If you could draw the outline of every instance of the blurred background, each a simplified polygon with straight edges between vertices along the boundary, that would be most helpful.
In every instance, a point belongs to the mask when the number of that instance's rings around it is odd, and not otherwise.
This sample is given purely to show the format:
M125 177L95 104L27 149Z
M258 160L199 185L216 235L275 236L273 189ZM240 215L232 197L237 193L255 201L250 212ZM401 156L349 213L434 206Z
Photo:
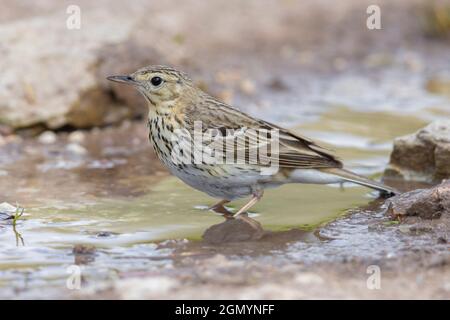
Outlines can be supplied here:
M144 100L133 89L111 83L104 78L109 75L126 74L149 64L165 64L187 72L202 89L246 112L318 140L331 147L355 171L377 179L387 165L393 138L411 133L437 119L448 119L450 112L450 0L343 1L310 0L118 1L3 0L0 15L0 171L0 201L25 208L24 218L13 231L9 224L0 224L0 297L36 297L43 286L49 296L73 297L74 292L66 289L67 266L82 265L85 269L83 284L114 286L115 280L141 272L166 275L167 270L184 277L196 265L180 263L177 257L206 249L202 247L183 247L187 243L198 241L206 228L221 221L219 217L201 209L215 201L169 176L150 149L145 121L147 110ZM305 240L316 227L342 216L351 208L367 204L372 198L364 188L351 187L342 192L337 187L287 186L268 193L263 202L255 207L254 217L270 230L280 232L298 227L303 231L248 250L265 259L303 263L337 263L332 253L356 259L382 258L393 243L404 249L404 240L383 239L384 246L378 246L381 235L349 239L340 246L319 247ZM369 5L379 6L381 29L368 29ZM128 284L123 294L114 293L114 297L133 297L135 286ZM435 297L443 292L431 288L419 291L426 297ZM252 255L228 247L225 255ZM150 295L170 297L171 291L149 291ZM329 289L317 290L317 297L329 296ZM343 286L352 284L331 276L332 280ZM195 281L185 287L197 294ZM302 297L300 292L293 291L287 298ZM348 298L348 290L344 289L336 295ZM287 243L298 241L302 244L292 249ZM250 287L248 297L260 297ZM287 250L275 257L273 251ZM172 287L163 281L157 285ZM229 294L236 297L231 285ZM318 205L319 198L327 199Z
M377 1L381 14L381 30L368 30L366 22L370 15L365 13L371 1L342 1L337 4L326 1L213 1L209 3L188 0L181 2L132 1L125 3L120 1L90 2L45 1L30 5L30 1L4 1L5 8L0 15L2 44L2 65L0 123L9 129L29 131L34 135L45 129L58 130L96 127L116 123L143 115L147 112L143 102L133 91L105 82L105 75L127 73L149 64L168 64L184 70L208 91L231 103L237 103L248 109L254 105L279 111L278 101L264 101L268 92L283 88L292 90L291 99L297 99L295 109L290 108L285 120L298 120L300 112L319 99L336 104L349 98L362 109L380 109L386 94L390 93L404 111L419 98L414 80L420 76L424 79L423 89L445 93L446 78L440 79L448 70L448 61L445 55L449 42L449 1ZM364 72L364 80L339 83L336 88L330 77ZM73 14L69 4L78 5L80 12L80 28L69 29ZM328 79L331 87L317 88ZM313 90L320 90L316 97L310 97ZM393 76L383 76L383 71L391 71ZM334 94L342 101L333 101L330 96ZM375 94L376 101L363 98ZM365 86L370 87L370 93L364 91Z

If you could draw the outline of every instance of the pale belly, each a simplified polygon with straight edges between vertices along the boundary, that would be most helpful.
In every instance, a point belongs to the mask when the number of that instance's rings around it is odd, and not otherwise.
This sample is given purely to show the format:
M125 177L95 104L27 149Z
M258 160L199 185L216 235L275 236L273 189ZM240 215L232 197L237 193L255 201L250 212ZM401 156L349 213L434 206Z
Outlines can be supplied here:
M179 178L188 185L213 197L223 199L232 200L252 195L256 189L260 189L263 182L259 174L246 169L233 168L225 173L221 170L217 168L212 168L209 166L203 166L195 167L191 165L186 165L181 168L170 164L168 167L171 173Z
M172 146L160 138L162 136L168 136L167 132L163 134L151 125L150 128L151 142L156 153L159 158L165 165L171 173L190 186L215 198L231 200L248 196L254 194L255 189L261 189L261 183L270 178L269 176L261 176L260 172L250 166L244 165L217 165L195 164L177 161L177 157L172 155Z

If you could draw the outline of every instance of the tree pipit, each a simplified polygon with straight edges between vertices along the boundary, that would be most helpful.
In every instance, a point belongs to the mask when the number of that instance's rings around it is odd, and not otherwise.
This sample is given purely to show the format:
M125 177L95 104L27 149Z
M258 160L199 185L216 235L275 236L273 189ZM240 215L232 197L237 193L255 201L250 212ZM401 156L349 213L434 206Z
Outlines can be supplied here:
M222 200L211 208L229 218L243 214L261 199L264 189L275 187L288 183L303 183L326 184L350 182L369 187L388 194L396 194L395 190L382 184L351 172L343 168L343 164L328 150L320 146L313 141L269 122L252 117L227 104L223 103L199 89L186 74L166 66L148 66L129 75L109 76L109 80L133 85L147 99L149 110L148 119L149 137L155 151L161 161L166 165L170 172L192 187ZM250 200L233 215L224 206L227 202L251 195Z

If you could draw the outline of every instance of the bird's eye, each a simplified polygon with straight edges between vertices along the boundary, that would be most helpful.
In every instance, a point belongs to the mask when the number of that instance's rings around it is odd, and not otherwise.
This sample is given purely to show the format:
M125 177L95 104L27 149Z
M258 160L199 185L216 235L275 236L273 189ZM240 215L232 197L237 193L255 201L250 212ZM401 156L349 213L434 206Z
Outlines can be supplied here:
M156 76L152 78L151 81L152 85L157 86L159 86L163 81L164 80L160 77Z

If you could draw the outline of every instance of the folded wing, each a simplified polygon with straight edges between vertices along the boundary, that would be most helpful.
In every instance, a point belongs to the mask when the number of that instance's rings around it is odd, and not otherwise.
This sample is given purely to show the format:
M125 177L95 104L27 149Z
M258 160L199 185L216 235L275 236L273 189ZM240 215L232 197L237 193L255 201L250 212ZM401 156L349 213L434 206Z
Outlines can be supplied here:
M222 103L212 98L208 98L199 106L191 106L187 108L185 113L190 115L183 118L188 130L194 132L194 121L200 121L203 131L211 130L215 137L212 145L216 148L222 148L224 153L244 154L246 160L251 159L256 161L258 165L269 165L271 160L277 161L280 167L300 169L327 168L341 168L342 164L330 151L318 145L311 140L268 122L254 118L232 107Z

